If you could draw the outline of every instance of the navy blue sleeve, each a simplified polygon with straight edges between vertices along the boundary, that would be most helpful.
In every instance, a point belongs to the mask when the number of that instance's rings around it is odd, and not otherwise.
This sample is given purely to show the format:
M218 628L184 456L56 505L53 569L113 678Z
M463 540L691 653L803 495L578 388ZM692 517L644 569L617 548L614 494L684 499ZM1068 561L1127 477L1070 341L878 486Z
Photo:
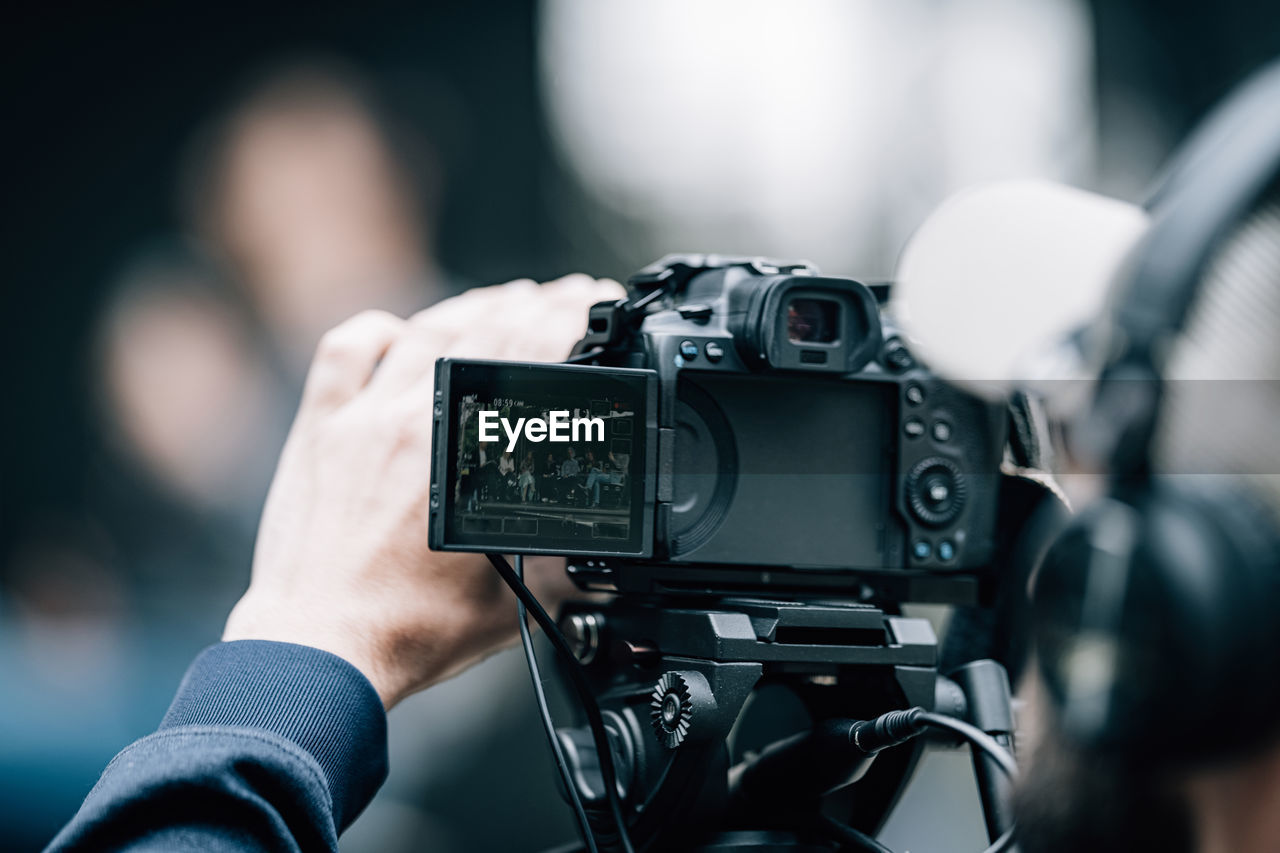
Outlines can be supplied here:
M262 641L238 641L211 646L195 659L158 731L130 745L110 763L72 821L54 839L47 851L243 851L337 851L337 836L361 813L387 775L386 715L375 689L354 666L334 655L310 647Z

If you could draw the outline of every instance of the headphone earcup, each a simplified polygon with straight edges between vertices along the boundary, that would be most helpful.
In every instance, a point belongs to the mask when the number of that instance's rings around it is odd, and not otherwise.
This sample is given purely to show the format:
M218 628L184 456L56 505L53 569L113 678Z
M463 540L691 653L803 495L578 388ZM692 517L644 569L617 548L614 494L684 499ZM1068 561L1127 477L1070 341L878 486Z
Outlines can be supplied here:
M1197 482L1191 489L1160 481L1130 503L1108 498L1085 509L1058 537L1039 568L1033 593L1035 643L1040 670L1066 736L1080 745L1150 763L1202 760L1239 749L1257 740L1259 728L1275 728L1279 720L1280 621L1273 615L1279 606L1280 553L1274 533L1276 524L1250 495Z

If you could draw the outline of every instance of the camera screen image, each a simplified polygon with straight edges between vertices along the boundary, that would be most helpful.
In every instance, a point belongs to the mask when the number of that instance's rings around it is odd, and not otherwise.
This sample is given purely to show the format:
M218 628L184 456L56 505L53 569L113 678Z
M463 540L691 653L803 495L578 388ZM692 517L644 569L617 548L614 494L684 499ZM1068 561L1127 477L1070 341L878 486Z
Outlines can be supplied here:
M644 523L646 378L644 372L551 366L451 362L449 366L447 481L444 485L446 543L451 546L527 552L638 554L644 547Z

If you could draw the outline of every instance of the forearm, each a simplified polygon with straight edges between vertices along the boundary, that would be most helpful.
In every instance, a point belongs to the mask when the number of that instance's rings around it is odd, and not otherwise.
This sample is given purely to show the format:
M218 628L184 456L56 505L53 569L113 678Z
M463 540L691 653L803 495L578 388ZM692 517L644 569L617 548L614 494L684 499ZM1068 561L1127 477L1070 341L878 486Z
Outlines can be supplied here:
M49 846L51 851L119 849L131 851L172 850L231 851L336 850L338 836L370 800L386 774L385 713L376 691L354 667L337 657L310 647L244 640L210 647L194 662L158 731L126 748L111 762L75 817Z

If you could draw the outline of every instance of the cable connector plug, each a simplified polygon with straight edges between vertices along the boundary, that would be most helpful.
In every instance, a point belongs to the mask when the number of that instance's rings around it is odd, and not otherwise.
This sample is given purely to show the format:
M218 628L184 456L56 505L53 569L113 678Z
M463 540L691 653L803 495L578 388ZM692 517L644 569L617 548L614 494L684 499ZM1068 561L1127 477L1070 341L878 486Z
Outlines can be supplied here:
M921 734L927 726L920 718L925 709L918 707L888 712L874 719L856 722L852 727L850 734L850 742L857 749L867 755L872 755L884 749L901 744Z

